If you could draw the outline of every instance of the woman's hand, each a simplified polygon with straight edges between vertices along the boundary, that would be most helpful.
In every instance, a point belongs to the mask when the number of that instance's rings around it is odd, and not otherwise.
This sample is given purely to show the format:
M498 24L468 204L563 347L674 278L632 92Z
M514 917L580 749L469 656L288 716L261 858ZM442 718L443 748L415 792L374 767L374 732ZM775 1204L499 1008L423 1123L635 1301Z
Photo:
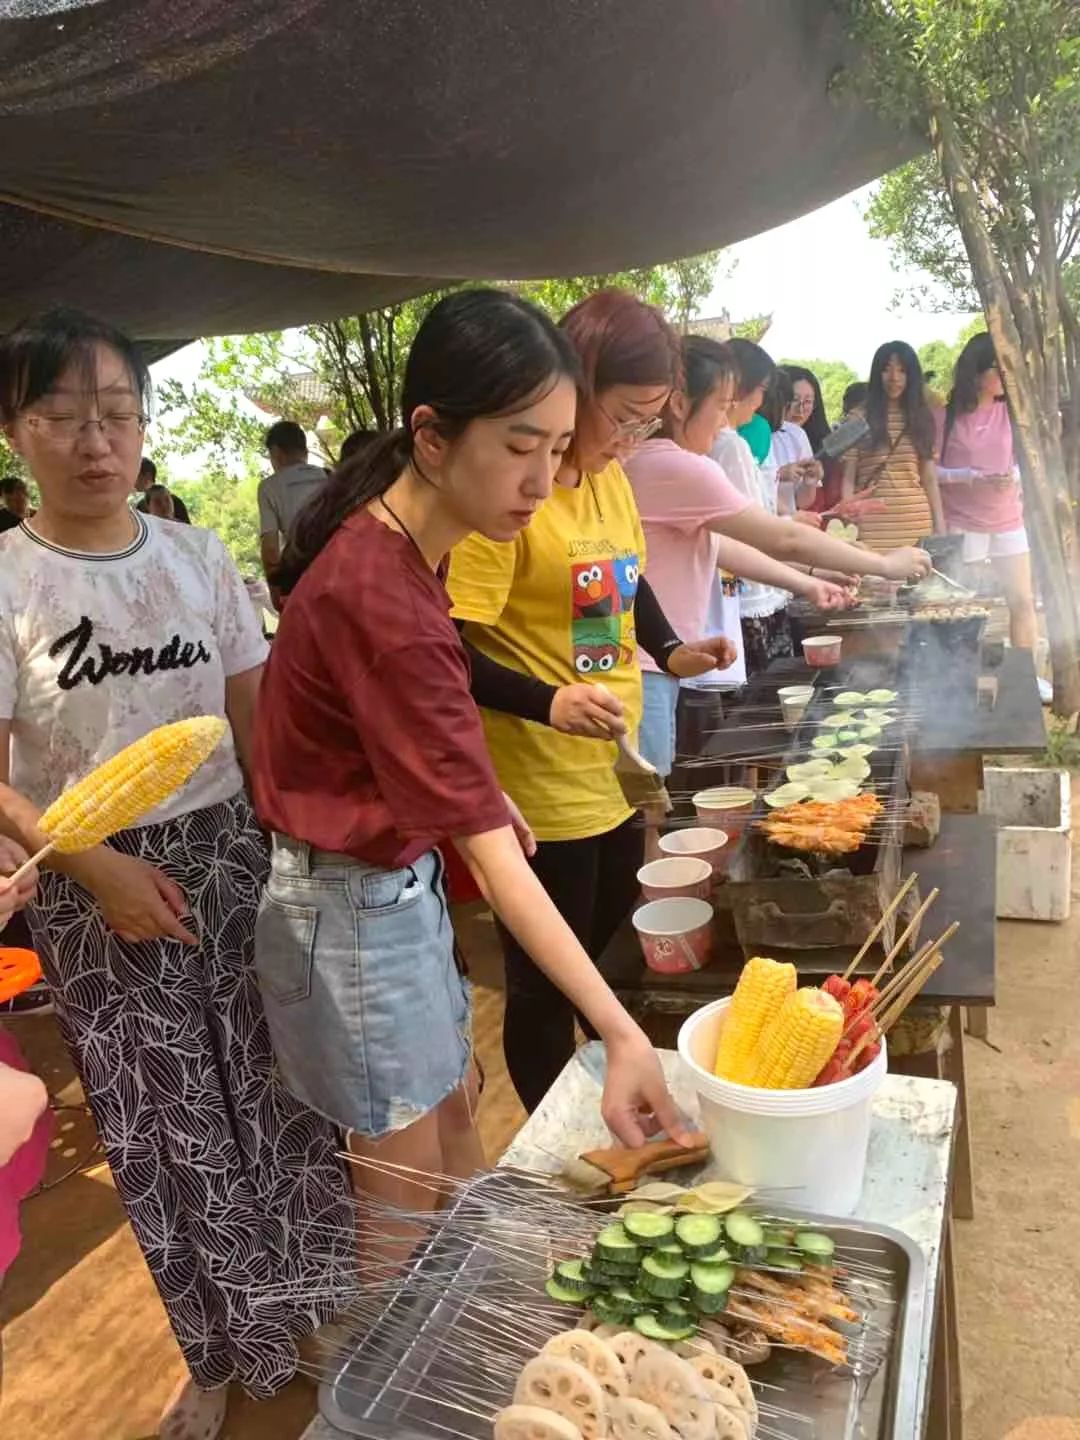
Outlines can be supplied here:
M18 1149L30 1138L37 1120L47 1107L48 1093L42 1081L34 1074L0 1063L0 1166L6 1165Z
M796 509L791 518L797 522L815 529L821 529L823 524L822 516L818 512L800 509Z
M617 697L600 685L580 683L563 686L557 690L550 707L549 724L562 733L611 741L613 735L625 733L627 728L623 713L623 705Z
M819 577L809 577L802 592L803 596L818 609L827 611L845 609L854 603L853 593L850 589Z
M902 582L924 578L929 575L933 567L932 557L925 551L917 547L903 547L884 555L884 574L886 578Z
M607 1069L602 1105L602 1113L605 1123L620 1143L636 1149L649 1138L664 1130L673 1141L688 1147L694 1142L691 1131L669 1092L657 1053L639 1027L631 1025L617 1037L606 1039Z
M122 939L131 943L162 938L174 939L193 946L198 944L197 939L180 921L189 914L184 892L163 873L143 860L103 847L80 858L80 863L69 867L71 875L94 895L109 927Z
M536 852L537 846L534 834L516 803L509 794L504 791L503 795L508 809L511 824L517 839L525 856L531 858Z
M8 918L33 900L38 877L36 867L27 872L13 885L7 877L15 872L29 858L22 847L5 837L0 837L0 928L5 924Z
M999 493L1004 493L1010 491L1015 488L1018 483L1014 475L1009 474L1002 474L1000 475L988 475L983 477L984 481L992 485L995 490Z
M714 636L697 641L681 644L670 651L667 657L668 672L680 679L687 679L702 675L715 668L726 669L735 663L738 657L738 650L734 643L725 636Z

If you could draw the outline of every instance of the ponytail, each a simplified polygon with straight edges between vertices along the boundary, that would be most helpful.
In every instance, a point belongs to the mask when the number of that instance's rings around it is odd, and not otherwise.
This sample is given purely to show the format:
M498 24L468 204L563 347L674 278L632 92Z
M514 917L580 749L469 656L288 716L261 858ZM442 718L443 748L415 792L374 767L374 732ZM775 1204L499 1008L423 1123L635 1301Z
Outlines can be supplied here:
M326 483L299 513L290 532L274 581L283 594L288 594L347 518L387 491L407 465L411 456L411 438L402 427L369 440L359 452L337 466Z
M290 591L348 517L387 491L411 462L413 454L412 415L423 405L436 412L430 423L446 440L456 440L473 420L514 413L550 391L562 376L580 382L579 364L570 341L541 310L519 296L489 287L455 291L436 302L419 327L406 362L399 410L406 426L365 441L357 451L339 464L324 487L300 512L291 531L275 581L284 594Z

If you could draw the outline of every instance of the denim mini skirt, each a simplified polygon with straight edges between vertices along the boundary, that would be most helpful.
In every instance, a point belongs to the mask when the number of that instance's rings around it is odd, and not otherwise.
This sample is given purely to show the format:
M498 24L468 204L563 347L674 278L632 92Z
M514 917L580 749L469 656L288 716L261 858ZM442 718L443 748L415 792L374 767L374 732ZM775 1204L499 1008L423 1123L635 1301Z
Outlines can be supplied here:
M457 966L454 936L446 902L442 858L434 849L404 869L384 870L275 834L270 873L256 922L256 969L280 1076L285 1087L298 1099L342 1128L373 1139L401 1130L428 1114L466 1079L471 1054L470 988Z

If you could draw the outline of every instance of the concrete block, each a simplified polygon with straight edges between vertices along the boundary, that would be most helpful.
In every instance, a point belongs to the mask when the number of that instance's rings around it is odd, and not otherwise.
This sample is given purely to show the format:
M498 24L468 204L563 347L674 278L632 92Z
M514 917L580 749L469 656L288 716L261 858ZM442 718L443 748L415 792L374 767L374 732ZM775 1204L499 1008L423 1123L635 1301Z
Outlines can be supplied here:
M997 917L1061 922L1069 917L1071 896L1071 844L1070 777L1066 771L1043 769L1002 769L987 767L984 773L984 787L980 797L980 809L998 820L997 845Z

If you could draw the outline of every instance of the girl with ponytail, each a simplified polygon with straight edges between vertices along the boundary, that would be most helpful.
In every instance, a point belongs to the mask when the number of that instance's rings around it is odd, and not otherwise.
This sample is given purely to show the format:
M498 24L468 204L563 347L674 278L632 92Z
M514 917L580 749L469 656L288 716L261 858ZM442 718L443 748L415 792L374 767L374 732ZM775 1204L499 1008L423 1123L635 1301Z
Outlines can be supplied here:
M449 550L473 532L497 542L513 541L548 494L574 431L577 365L571 345L541 312L512 294L483 289L455 292L433 307L414 340L404 375L401 430L374 442L342 466L299 518L282 566L290 592L263 685L252 782L258 813L273 836L273 866L257 928L257 968L282 1077L293 1093L345 1130L354 1155L378 1157L379 1167L356 1168L363 1186L408 1209L430 1208L437 1198L411 1171L465 1176L484 1164L473 1123L476 1094L467 985L460 974L445 897L440 846L453 843L500 920L608 1044L604 1118L623 1142L638 1145L653 1128L681 1128L654 1052L548 899L525 858L535 843L498 784L470 688L470 670L442 579Z

